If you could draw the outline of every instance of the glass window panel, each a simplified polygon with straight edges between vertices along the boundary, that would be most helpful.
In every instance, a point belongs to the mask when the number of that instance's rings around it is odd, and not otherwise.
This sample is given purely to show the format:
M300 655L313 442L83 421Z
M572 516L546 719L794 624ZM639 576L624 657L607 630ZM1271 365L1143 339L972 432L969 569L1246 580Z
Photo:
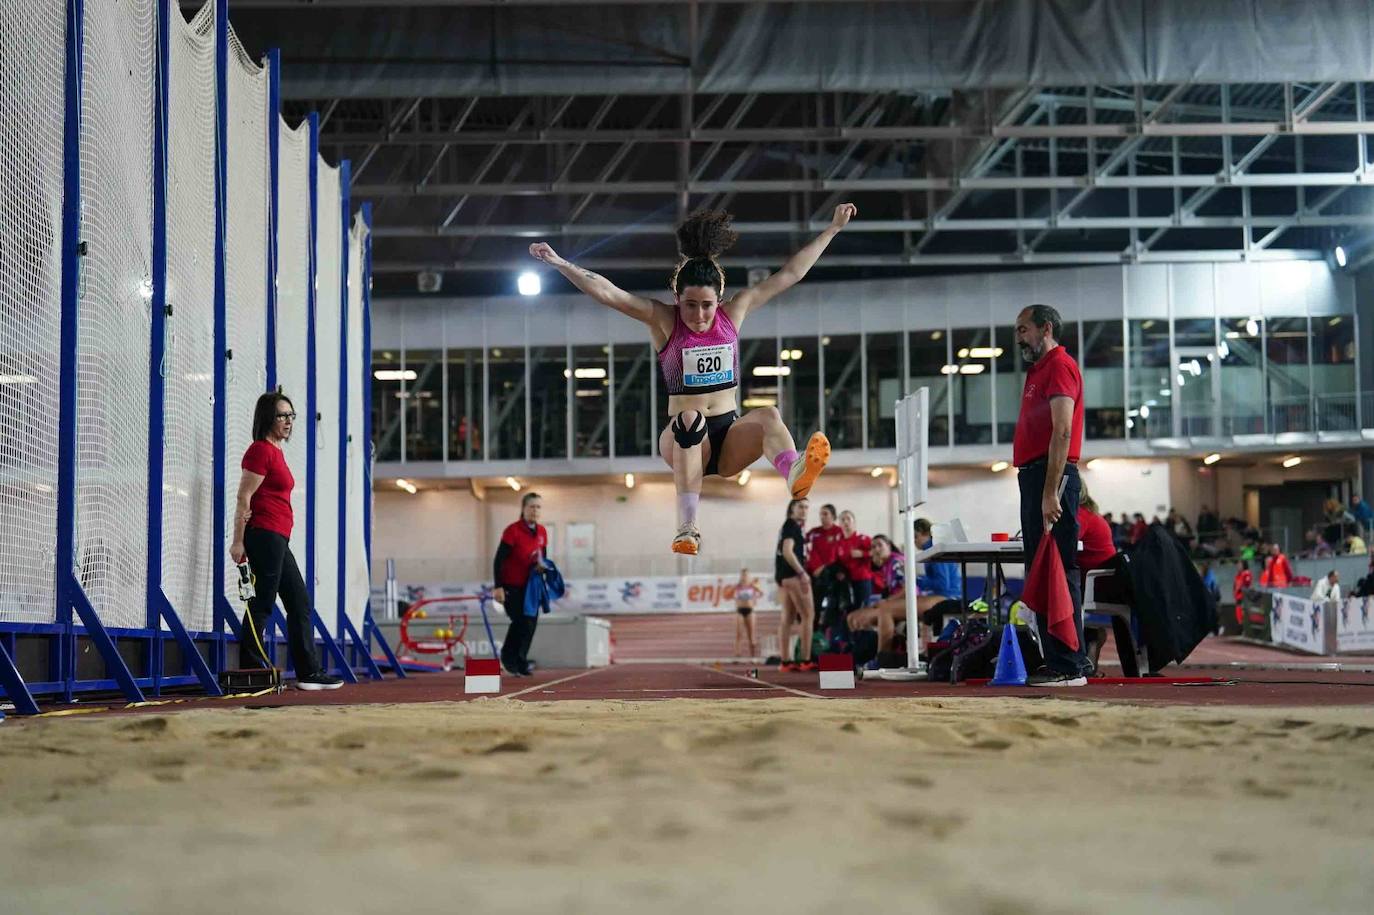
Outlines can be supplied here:
M895 403L902 398L902 335L898 332L871 333L866 337L867 361L868 434L867 446L873 448L895 448Z
M401 418L404 388L401 378L402 368L399 351L373 351L372 409L372 429L377 461L401 461Z
M1015 327L1008 326L994 328L994 346L988 362L997 366L996 383L997 441L1007 444L1013 440L1023 392L1025 366L1020 351L1015 342ZM1068 349L1070 353L1077 349L1075 329L1074 346Z
M1128 321L1130 372L1130 386L1127 419L1128 435L1133 438L1152 438L1172 436L1172 389L1169 322L1165 319L1145 319Z
M1216 435L1214 416L1218 405L1215 393L1213 372L1218 370L1217 356L1216 322L1209 317L1178 319L1174 320L1174 351L1177 362L1174 371L1178 387L1175 408L1180 415L1179 428L1182 435L1193 437Z
M526 383L525 378L525 347L494 347L488 350L488 381L491 418L487 438L488 456L493 459L522 460L526 459L525 408Z
M783 338L779 353L779 363L790 371L781 377L782 405L783 419L797 442L804 443L819 426L819 395L820 385L818 351L818 338L813 336Z
M778 373L784 369L790 370L790 360L779 359L779 351L776 338L756 338L739 340L741 373L740 388L740 399L742 410L747 410L778 405L781 377Z
M482 457L483 428L482 350L477 348L465 348L447 350L448 453L448 460L476 460Z
M949 407L950 377L943 369L950 364L948 333L943 330L922 330L910 332L909 347L910 361L907 394L924 387L929 388L929 410L928 441L931 446L947 447L950 443L950 426Z
M443 367L441 350L406 350L404 364L406 372L406 419L405 430L406 440L405 457L407 461L436 461L442 459L443 438L442 419L442 399ZM409 374L412 370L416 376L413 381L409 380Z
M1308 356L1309 348L1309 330L1307 317L1269 317L1266 322L1265 333L1267 361L1266 370L1269 403L1272 417L1271 431L1276 433L1312 431Z
M863 381L861 336L855 334L826 336L821 339L825 354L825 430L833 448L861 448L863 444L862 413Z
M1348 315L1312 317L1312 332L1313 392L1316 396L1317 418L1319 431L1351 431L1359 428L1355 411L1356 391L1354 318Z
M1262 344L1263 318L1247 317L1221 318L1220 325L1222 337L1219 343L1221 358L1221 411L1222 433L1229 435L1260 434L1265 433L1263 359Z
M531 458L567 458L567 391L570 373L567 364L567 346L530 347L530 380Z
M613 387L615 394L615 453L620 456L646 456L652 454L652 444L655 433L651 398L651 375L659 370L651 345L619 344L612 348L614 371Z
M992 382L989 358L975 355L975 350L986 352L991 348L991 328L956 328L952 330L953 363L957 368L957 374L951 374L954 435L955 445L992 443Z
M1122 322L1118 320L1084 321L1081 331L1082 354L1080 360L1084 381L1084 434L1087 439L1119 439L1125 437L1124 374L1124 352Z
M608 343L573 346L573 453L575 457L604 457L609 455L609 394L610 388Z

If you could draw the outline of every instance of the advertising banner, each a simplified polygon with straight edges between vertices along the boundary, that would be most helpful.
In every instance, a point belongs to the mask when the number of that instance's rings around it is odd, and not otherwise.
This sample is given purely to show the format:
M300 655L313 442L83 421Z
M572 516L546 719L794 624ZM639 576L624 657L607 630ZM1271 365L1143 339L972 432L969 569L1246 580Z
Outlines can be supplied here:
M1324 605L1311 600L1289 595L1276 594L1273 598L1271 625L1271 637L1274 643L1299 650L1322 655L1325 650Z
M1338 652L1374 651L1374 597L1352 597L1347 599L1340 605L1337 615L1337 631L1336 644Z

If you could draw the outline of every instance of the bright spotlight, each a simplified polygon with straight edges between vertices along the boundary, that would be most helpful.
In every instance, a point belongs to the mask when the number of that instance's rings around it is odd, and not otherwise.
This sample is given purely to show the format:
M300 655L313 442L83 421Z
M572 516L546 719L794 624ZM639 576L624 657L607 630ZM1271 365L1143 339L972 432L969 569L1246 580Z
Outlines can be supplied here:
M1221 459L1221 455L1218 453L1211 453L1204 457L1203 461L1204 465L1212 465L1216 463Z
M883 468L876 466L871 469L870 474L871 477L875 478L879 477L883 472Z
M520 482L512 476L507 476L506 481L507 485L513 490L518 492L521 488Z
M1344 268L1347 264L1347 254L1343 246L1338 245L1335 248L1334 254L1338 267Z
M527 271L520 274L517 281L518 290L521 295L526 296L535 296L540 294L542 286L540 278L538 274L532 271Z
M1283 461L1281 465L1285 468L1291 468L1297 466L1302 462L1302 458L1299 456L1293 456Z
M635 485L635 475L632 473L626 473L624 476L624 482L627 489L633 489Z
M999 473L1005 470L1011 465L1006 461L997 461L991 465L990 470L995 473Z
M738 484L742 487L748 484L752 474L751 470L746 469L738 476Z

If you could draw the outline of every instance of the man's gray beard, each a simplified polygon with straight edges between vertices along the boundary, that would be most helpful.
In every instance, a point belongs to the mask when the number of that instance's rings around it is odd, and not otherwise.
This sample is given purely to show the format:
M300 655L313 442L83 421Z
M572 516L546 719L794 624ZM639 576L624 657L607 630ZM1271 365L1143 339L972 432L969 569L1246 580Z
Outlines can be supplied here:
M1023 360L1030 364L1036 363L1043 353L1025 345L1020 347Z

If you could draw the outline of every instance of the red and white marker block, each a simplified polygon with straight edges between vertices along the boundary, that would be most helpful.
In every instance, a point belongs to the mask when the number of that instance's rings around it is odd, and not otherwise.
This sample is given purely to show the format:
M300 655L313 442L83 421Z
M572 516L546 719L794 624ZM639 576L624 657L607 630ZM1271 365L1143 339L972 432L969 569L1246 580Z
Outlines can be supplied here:
M819 659L819 689L855 689L855 682L853 658L852 654L822 654Z
M464 693L469 694L500 694L500 662L496 659L481 659L468 657L465 662Z

